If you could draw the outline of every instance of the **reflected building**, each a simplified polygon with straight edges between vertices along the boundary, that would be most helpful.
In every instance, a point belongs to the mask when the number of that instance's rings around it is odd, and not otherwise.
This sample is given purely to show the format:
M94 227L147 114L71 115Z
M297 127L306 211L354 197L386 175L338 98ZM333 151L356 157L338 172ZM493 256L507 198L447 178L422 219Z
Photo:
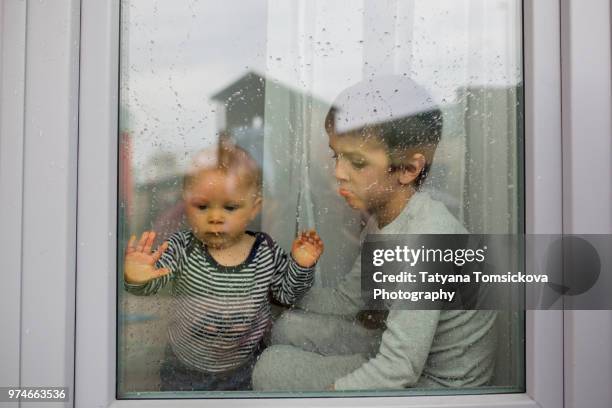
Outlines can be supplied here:
M263 167L263 147L265 107L266 79L253 72L249 72L240 78L213 95L211 99L218 105L217 112L217 129L230 136L235 143L250 153L250 155Z
M299 192L289 193L290 189L301 189L305 184L298 175L306 176L303 169L308 169L310 158L300 152L308 152L310 141L314 138L324 138L327 143L322 124L330 104L307 94L252 71L241 77L213 95L211 99L217 103L217 128L221 134L227 135L233 142L247 151L259 164L263 172L265 205L262 213L250 224L250 229L267 231L282 242L291 242L299 224L308 223L299 212ZM290 231L286 229L286 224L278 225L280 194L298 199L297 201L290 198L283 203L285 218L296 224L296 228ZM323 177L330 177L325 171Z
M313 117L315 122L322 122L329 108L329 104L276 81L270 80L251 70L210 97L217 105L217 130L219 135L226 135L236 144L246 150L259 164L264 174L264 194L267 205L272 206L278 192L280 183L287 183L276 179L289 171L289 166L295 167L292 173L299 172L298 166L308 167L300 160L296 160L292 157L291 163L278 163L271 158L279 155L274 150L279 148L285 152L281 155L288 159L287 152L295 153L301 150L308 139L313 136L320 137L324 127L313 126ZM148 211L134 211L129 221L131 234L151 228L157 231L161 239L184 226L183 207L181 201L182 173L175 153L163 151L156 154L151 157L142 172L147 175L145 181L135 184L133 200L135 209L148 209ZM262 230L262 214L249 225L250 230ZM279 100L285 101L286 112L279 112L278 105ZM293 220L297 206L296 202L291 212ZM129 158L130 152L124 154ZM327 173L321 176L329 177Z

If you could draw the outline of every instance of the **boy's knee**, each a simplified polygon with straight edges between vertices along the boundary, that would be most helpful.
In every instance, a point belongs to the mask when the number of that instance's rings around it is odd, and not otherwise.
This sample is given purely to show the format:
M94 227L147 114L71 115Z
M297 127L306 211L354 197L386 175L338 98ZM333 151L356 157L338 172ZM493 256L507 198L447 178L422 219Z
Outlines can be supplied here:
M263 391L277 390L282 383L281 378L285 376L284 372L288 363L285 346L271 346L264 351L259 357L254 367L252 375L252 386L254 390Z
M265 390L269 389L269 380L268 371L274 371L269 369L269 349L266 349L259 357L254 367L252 374L252 386L254 390Z
M271 337L271 343L274 345L290 345L299 346L302 341L304 330L308 331L312 329L308 323L308 317L306 313L297 311L287 311L276 320L272 328Z

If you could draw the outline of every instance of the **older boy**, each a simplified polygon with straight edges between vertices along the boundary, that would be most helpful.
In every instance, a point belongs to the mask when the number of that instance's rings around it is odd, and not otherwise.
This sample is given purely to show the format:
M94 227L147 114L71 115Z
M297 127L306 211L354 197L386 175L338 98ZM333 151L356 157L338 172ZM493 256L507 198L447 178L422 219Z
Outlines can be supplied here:
M297 304L301 310L287 313L274 325L272 341L276 344L264 352L256 365L253 377L253 388L261 390L364 390L395 389L407 387L477 386L485 384L491 377L493 366L495 312L484 311L440 311L390 310L382 328L369 329L357 319L364 306L360 291L361 276L360 259L357 259L351 271L336 288L315 288ZM463 234L467 231L448 211L445 206L418 189L426 177L441 135L442 116L426 91L410 79L392 76L365 80L343 91L337 98L326 119L326 129L336 162L335 177L338 183L338 192L350 207L372 216L363 234Z

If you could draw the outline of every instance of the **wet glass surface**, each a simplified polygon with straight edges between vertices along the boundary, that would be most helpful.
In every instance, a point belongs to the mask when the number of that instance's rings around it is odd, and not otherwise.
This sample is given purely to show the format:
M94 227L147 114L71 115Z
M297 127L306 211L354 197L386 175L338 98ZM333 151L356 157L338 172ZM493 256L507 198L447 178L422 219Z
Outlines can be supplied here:
M201 368L185 365L186 354L169 347L176 308L176 280L147 297L124 291L124 252L131 236L155 230L153 250L178 231L192 231L194 224L187 216L184 181L200 151L215 151L223 140L245 152L261 172L261 211L249 221L248 230L266 232L288 254L298 231L315 229L326 247L315 268L313 294L341 286L359 255L361 234L385 218L398 219L397 212L377 210L377 202L388 200L381 173L376 173L380 151L397 168L411 168L414 149L418 148L428 175L418 187L429 208L446 207L444 214L471 233L521 233L524 229L523 204L522 9L519 0L392 0L386 1L320 0L161 1L121 0L121 16L119 170L119 283L118 394L121 398L172 398L217 396L224 388L219 377L196 380ZM489 320L498 345L483 346L481 354L490 354L479 378L487 378L486 384L448 381L453 388L432 387L433 382L407 383L411 387L371 385L342 395L382 395L512 392L524 391L524 330L522 313L501 312ZM237 390L222 395L285 396L320 395L329 387L301 379L307 390L290 386L253 391L233 369L220 376L236 380ZM349 329L361 332L372 323L372 343L356 349L365 360L354 360L355 369L378 352L382 319L372 319L362 311ZM332 337L313 348L301 343L301 351L338 355L351 354L351 349L337 351L344 338ZM390 128L418 142L411 145L374 145ZM427 233L427 217L438 217L424 210L407 233ZM324 326L307 320L298 325L303 331L313 323L312 331L324 337ZM176 372L176 381L164 389L162 374ZM219 332L204 325L195 331L202 337ZM276 343L275 334L266 333L261 348ZM221 315L210 319L227 323L226 303L222 302ZM275 320L285 309L275 303L270 310ZM425 139L439 126L439 134L434 143ZM460 324L453 335L472 328ZM198 321L197 314L177 318ZM258 357L253 348L246 364ZM406 328L408 342L415 334ZM400 121L418 116L420 120Z

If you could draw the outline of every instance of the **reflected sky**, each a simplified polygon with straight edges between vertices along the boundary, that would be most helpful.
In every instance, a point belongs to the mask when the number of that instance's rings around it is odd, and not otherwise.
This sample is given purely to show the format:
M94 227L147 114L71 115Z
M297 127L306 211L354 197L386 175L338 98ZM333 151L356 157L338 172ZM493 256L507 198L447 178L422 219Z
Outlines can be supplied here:
M226 0L222 2L210 0L122 0L121 62L122 128L133 134L133 158L137 179L142 180L148 177L141 171L154 154L162 150L174 152L181 165L190 156L190 152L208 146L215 138L215 131L224 124L221 109L210 97L248 72L253 71L302 93L314 95L317 99L330 103L341 90L367 76L381 74L406 74L426 86L440 105L462 102L456 100L456 89L468 86L511 86L521 82L521 13L519 0L380 0L370 1L348 0Z

